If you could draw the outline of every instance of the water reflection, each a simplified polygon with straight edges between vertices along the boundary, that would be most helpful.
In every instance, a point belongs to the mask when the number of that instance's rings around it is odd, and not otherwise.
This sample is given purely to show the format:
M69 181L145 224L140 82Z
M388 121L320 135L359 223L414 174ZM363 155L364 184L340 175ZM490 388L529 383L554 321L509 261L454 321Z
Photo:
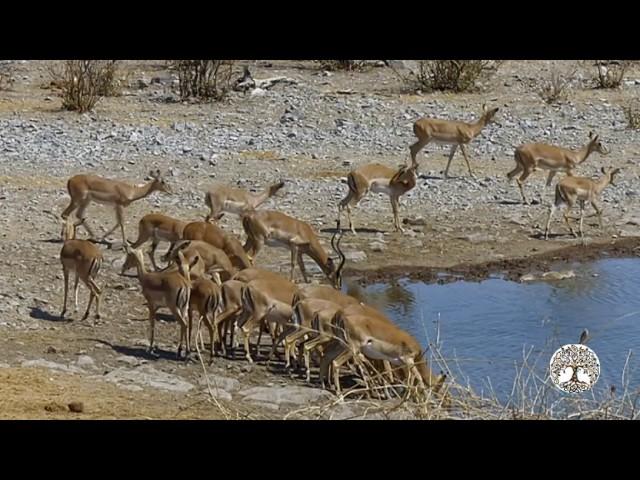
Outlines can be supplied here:
M541 376L545 376L551 354L560 346L567 343L576 343L583 329L588 328L592 337L588 345L599 355L602 370L599 382L621 388L622 374L629 349L637 351L640 346L640 297L636 294L640 288L640 259L610 259L583 265L569 265L577 274L575 278L553 283L517 283L493 278L482 282L460 282L428 285L400 279L389 283L362 287L356 284L347 284L347 292L382 310L399 325L413 334L425 346L434 340L439 330L442 354L453 360L478 392L485 386L488 377L498 396L507 395L513 383L516 367L523 357L523 350L531 349ZM629 365L631 387L640 386L640 371L634 356Z

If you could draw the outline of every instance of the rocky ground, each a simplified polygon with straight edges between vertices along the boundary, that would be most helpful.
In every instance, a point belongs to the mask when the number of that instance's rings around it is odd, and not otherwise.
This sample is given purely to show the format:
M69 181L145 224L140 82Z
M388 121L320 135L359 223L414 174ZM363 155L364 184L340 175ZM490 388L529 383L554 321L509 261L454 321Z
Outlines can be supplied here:
M2 281L0 291L0 375L10 394L3 397L3 416L17 418L94 418L280 418L299 409L332 404L334 396L285 375L276 366L249 366L242 360L216 359L208 369L211 393L200 362L180 363L171 357L179 330L169 317L157 325L162 355L157 359L144 354L147 333L146 312L136 279L117 275L123 251L105 247L103 320L98 324L59 321L63 291L58 216L68 203L66 180L75 173L90 172L141 183L151 168L162 169L176 193L171 196L156 194L133 204L125 211L128 238L135 238L138 218L153 210L186 219L200 219L206 214L203 191L215 181L256 189L283 178L287 186L265 205L306 220L318 230L326 246L335 223L338 202L346 193L345 177L352 166L374 161L394 166L407 161L413 122L422 115L473 121L484 104L500 107L498 122L487 127L469 150L477 179L469 178L460 153L454 160L451 180L441 178L449 151L430 144L421 155L421 177L417 187L403 198L400 217L423 218L403 234L393 232L388 198L370 194L353 213L359 235L346 235L343 244L352 281L410 273L427 278L446 269L480 277L495 269L507 272L547 268L551 261L609 253L629 256L640 244L639 133L628 129L622 109L640 93L640 69L631 69L621 90L585 89L589 68L581 64L582 85L573 89L567 102L549 106L540 99L535 86L555 68L571 68L563 62L505 62L494 76L482 81L478 92L461 94L407 94L393 70L374 66L363 72L325 72L313 62L258 61L249 63L255 79L284 76L291 80L254 93L232 93L224 103L204 104L176 101L174 74L161 62L123 62L127 78L123 96L102 99L92 114L64 112L56 90L50 89L49 62L0 62L0 72L9 71L14 80L9 90L0 90L0 204ZM598 133L612 154L591 156L579 169L579 175L595 176L603 165L622 168L619 180L602 194L606 225L601 231L587 221L588 248L578 246L557 217L550 242L539 238L553 190L543 191L544 173L531 175L526 191L543 204L521 205L517 186L506 181L506 173L513 168L513 149L522 142L539 141L574 147L585 144L590 130ZM257 263L288 273L288 252L265 248ZM115 223L112 211L95 204L88 209L92 225L104 231ZM314 414L341 418L365 415L358 405L339 405ZM225 215L220 225L242 236L239 219ZM84 413L69 412L67 402L82 401ZM307 268L323 280L309 260ZM82 290L81 310L87 294Z

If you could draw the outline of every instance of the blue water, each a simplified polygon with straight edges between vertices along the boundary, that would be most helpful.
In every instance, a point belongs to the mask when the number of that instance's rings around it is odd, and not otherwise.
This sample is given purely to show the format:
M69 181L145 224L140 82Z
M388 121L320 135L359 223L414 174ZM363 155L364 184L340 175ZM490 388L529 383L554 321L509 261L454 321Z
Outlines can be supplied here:
M569 265L576 273L576 278L555 282L519 283L492 278L481 282L460 281L442 285L402 280L392 283L370 285L362 292L367 301L381 308L400 326L411 333L425 346L435 342L439 328L440 351L459 382L470 385L476 392L487 394L489 383L499 398L506 398L511 391L516 373L516 366L523 363L523 350L533 349L530 358L536 361L536 372L546 377L551 354L563 344L577 343L582 329L587 328L592 338L587 344L598 355L601 366L601 374L595 389L614 386L621 392L623 370L628 353L632 351L627 371L630 389L640 387L640 366L636 356L640 351L640 259L606 259L583 265Z

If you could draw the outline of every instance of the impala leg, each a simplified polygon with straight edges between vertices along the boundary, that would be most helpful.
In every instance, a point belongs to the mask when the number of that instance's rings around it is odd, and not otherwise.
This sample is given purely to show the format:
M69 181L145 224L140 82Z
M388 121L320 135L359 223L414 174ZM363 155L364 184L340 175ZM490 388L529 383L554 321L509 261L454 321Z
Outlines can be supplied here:
M86 200L81 203L76 212L76 217L78 220L78 226L81 225L87 230L91 239L95 239L95 234L89 226L86 220L86 210L90 201Z
M298 254L298 246L294 244L291 244L290 247L291 258L290 267L291 267L290 272L290 281L293 282L294 278L294 273L296 261Z
M392 195L390 197L392 209L394 220L394 226L395 230L404 233L405 231L403 228L400 224L398 212L399 201L399 197Z
M76 270L75 276L74 287L75 305L74 312L77 312L78 308L78 299L79 279L79 274Z
M568 214L571 208L572 207L568 205L564 213L563 214L565 221L572 235L577 238L577 236L570 223Z
M462 152L466 163L468 168L469 174L471 177L476 178L476 177L471 168L470 164L466 151L466 147L462 144L461 143L460 148Z
M155 326L156 308L149 306L149 346L148 351L150 354L153 350L155 330Z
M581 201L579 207L580 205L580 217L579 230L580 234L581 242L583 245L587 245L586 244L584 237L583 227L584 213L584 202Z
M424 138L422 139L418 139L418 141L411 145L410 148L410 153L413 164L417 163L416 157L417 159L417 155L429 142L429 138Z
M69 271L65 268L63 266L64 286L64 298L63 309L60 315L60 318L63 319L67 310L68 287L69 279Z
M96 293L94 289L87 280L86 285L90 291L90 294L88 304L85 312L81 320L83 321L87 319L89 314L92 303L93 303L94 297L96 297Z
M602 209L600 208L599 207L594 200L590 202L595 211L598 218L599 226L600 230L601 229L603 228L602 219Z
M306 275L306 270L302 256L302 251L298 250L297 258L297 262L305 283L309 283L308 279Z
M101 297L102 293L101 289L100 289L92 278L89 279L90 288L92 288L93 289L96 301L96 310L95 319L100 319L101 315L100 316Z
M550 227L551 220L556 208L556 207L555 203L552 203L550 208L549 211L548 218L546 224L544 235L545 240L548 240L548 236Z
M155 258L155 254L157 247L159 243L159 239L158 239L154 237L152 241L151 249L148 254L150 258L152 264L155 271L158 271L159 269L156 263Z
M455 144L451 147L451 148L446 168L444 174L445 179L448 178L448 175L452 160L456 151L459 145Z
M557 172L553 170L549 172L547 180L545 184L545 191L551 184L553 179Z
M525 181L531 173L532 172L526 169L525 169L522 174L518 179L516 179L522 198L524 204L529 204L529 203L526 199L523 186Z

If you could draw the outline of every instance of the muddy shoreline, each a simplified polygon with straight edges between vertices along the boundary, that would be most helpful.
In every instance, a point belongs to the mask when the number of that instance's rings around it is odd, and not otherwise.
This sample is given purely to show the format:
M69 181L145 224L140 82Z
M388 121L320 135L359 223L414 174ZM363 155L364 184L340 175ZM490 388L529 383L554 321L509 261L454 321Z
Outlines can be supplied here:
M585 246L579 245L573 245L542 253L519 258L511 258L495 261L488 261L474 264L464 263L448 268L421 266L392 265L373 270L374 269L347 267L344 273L345 277L357 277L359 282L366 285L400 278L404 278L429 284L436 283L447 283L461 280L468 281L481 281L497 274L507 280L518 281L523 274L534 272L548 272L563 263L572 262L579 262L584 263L605 258L630 258L637 257L640 253L640 236L631 238L613 239L608 242L596 242Z

